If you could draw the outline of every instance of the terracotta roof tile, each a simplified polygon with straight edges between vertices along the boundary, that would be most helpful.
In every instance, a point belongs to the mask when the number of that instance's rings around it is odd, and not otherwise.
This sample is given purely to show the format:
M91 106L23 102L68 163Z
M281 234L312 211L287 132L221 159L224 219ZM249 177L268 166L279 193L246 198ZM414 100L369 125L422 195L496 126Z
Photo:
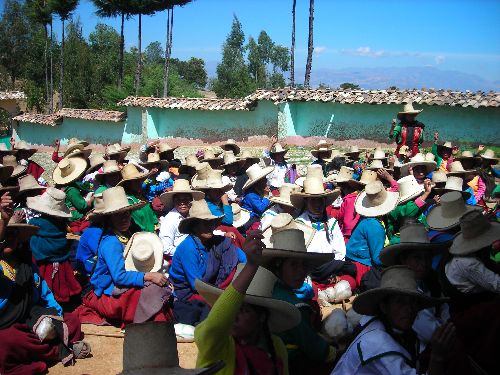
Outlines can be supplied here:
M21 100L26 99L24 92L18 91L0 91L0 100L13 100L11 99L17 100Z
M255 104L256 98L250 101L245 98L239 99L224 99L202 98L179 98L169 97L165 98L143 97L137 97L131 96L124 99L118 103L119 106L153 108L176 109L201 110L252 110Z
M51 126L55 126L62 121L63 117L57 113L49 115L32 113L26 113L13 117L13 120L21 122L26 122L36 124Z
M62 116L69 118L95 121L99 121L120 122L125 120L127 116L125 112L115 111L111 111L91 109L78 109L64 108L56 113Z

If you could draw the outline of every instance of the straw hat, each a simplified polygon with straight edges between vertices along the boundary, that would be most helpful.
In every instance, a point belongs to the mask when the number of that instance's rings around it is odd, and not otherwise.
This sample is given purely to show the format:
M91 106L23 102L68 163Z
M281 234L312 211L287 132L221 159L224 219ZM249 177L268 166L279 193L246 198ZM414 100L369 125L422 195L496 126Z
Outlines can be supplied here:
M440 170L437 170L433 172L431 181L435 184L442 183L446 183L447 179L448 178L446 173Z
M347 158L346 156L337 149L332 149L332 152L330 156L330 160L332 160L337 157L346 158Z
M400 173L402 177L410 175L409 174L409 168L421 165L419 166L424 166L426 169L426 174L427 174L435 170L438 164L434 161L427 160L425 155L421 153L418 153L409 160L411 161L400 166Z
M275 143L271 148L269 151L270 154L284 154L288 152L289 150L285 148L284 149L280 143Z
M409 175L402 178L397 181L400 196L398 204L402 204L416 198L422 194L425 190L424 185L418 184L418 183L413 175Z
M311 154L316 158L318 158L318 155L321 153L328 153L327 159L330 158L332 150L330 149L331 145L329 144L324 140L320 140L316 146L311 150Z
M245 171L248 177L248 179L245 183L242 188L243 191L245 191L253 185L258 181L264 178L269 174L273 172L275 166L271 166L263 168L260 167L259 164L253 164Z
M390 267L384 270L381 275L380 287L369 290L358 295L353 302L353 308L358 314L376 316L380 314L379 303L383 301L386 297L393 295L400 295L413 297L418 302L419 310L431 307L446 301L445 299L439 299L430 297L418 290L417 282L415 276L414 271L405 266L400 265Z
M356 197L355 204L355 209L358 214L367 217L376 217L386 215L397 206L399 198L399 192L390 192L386 190L381 181L376 181L366 185L365 189Z
M28 158L30 157L38 151L37 149L32 147L26 142L21 140L21 141L15 143L15 149L18 151L27 151L29 154Z
M120 173L121 171L117 161L115 160L106 160L102 167L102 171L99 173L95 175L95 179L99 182L100 182L101 178L107 175L115 173Z
M82 158L87 159L89 158L92 152L92 150L90 149L81 149L83 150L74 149L69 153L64 156L66 158L78 157Z
M425 160L428 161L435 162L436 157L435 156L432 152L427 152L425 155Z
M149 172L140 172L138 168L133 164L127 164L120 170L122 179L118 182L117 186L123 185L125 182L133 180L143 180L149 177L152 174Z
M161 167L165 167L169 162L165 160L160 159L160 157L159 153L153 152L154 153L149 153L147 156L147 160L144 162L140 162L139 164L146 168L151 169L155 164L159 164Z
M106 161L102 155L97 154L93 154L89 159L90 167L86 170L85 174L89 174L93 172L97 169L98 169L102 166L103 166Z
M302 209L304 202L306 198L319 198L324 197L326 201L325 206L330 206L340 194L340 190L336 189L332 191L326 192L324 188L322 180L315 178L309 177L304 180L304 192L296 192L291 194L290 198L292 205L298 209Z
M97 214L105 209L102 193L94 194L93 199L94 208L90 210L87 214L87 220L95 222L100 221L105 217Z
M302 187L306 178L315 178L324 182L326 182L326 179L324 178L322 166L318 164L311 164L307 166L306 172L306 176L302 176L297 178L294 183L299 186Z
M350 151L343 153L349 157L360 153L361 152L358 147L357 145L352 145L349 150Z
M460 156L456 156L454 159L459 161L464 160L466 160L473 159L474 161L478 161L482 158L479 156L475 156L473 152L468 150L464 151L463 151Z
M499 159L495 156L495 152L494 151L490 149L486 149L484 153L480 155L481 158L491 160L497 160Z
M233 226L237 228L239 228L246 224L250 219L250 213L247 209L242 208L237 204L232 202L231 206L233 215Z
M123 256L125 261L125 271L152 272L157 272L161 269L163 262L163 245L161 239L155 233L145 232L135 232L129 240L124 250Z
M234 153L231 151L225 151L223 157L223 163L220 167L225 168L230 165L235 164L237 164L239 168L240 167L245 163L245 160L241 159L235 157Z
M16 236L19 240L19 241L23 243L28 241L31 237L37 233L40 228L37 226L24 223L14 223L11 218L5 228L6 232L16 232Z
M209 149L208 149L204 151L204 155L202 159L200 160L203 162L213 162L222 163L223 161L224 160L220 157L216 156L215 152L213 150Z
M462 165L463 164L459 161L455 161L450 164L449 169L448 176L463 176L468 174L472 174L476 172L477 171L473 169L471 170L465 170Z
M299 229L303 234L305 245L307 249L314 237L316 230L310 226L295 220L293 218L290 214L286 213L280 213L273 218L269 226L263 230L263 242L268 248L273 246L271 238L272 238L272 235L280 231L288 229Z
M362 173L359 181L357 180L352 179L352 178L347 181L351 186L357 190L363 189L367 184L379 181L376 171L371 170L367 169L364 169Z
M195 375L197 374L210 375L214 374L224 366L219 362L209 368L185 369L179 367L179 362L176 335L173 323L163 322L149 321L144 323L136 323L128 324L126 328L123 346L123 370L122 375Z
M380 169L383 169L390 172L393 172L393 169L389 168L384 166L382 160L380 159L374 159L370 164L370 165L366 167L366 169L374 171L376 171Z
M120 144L116 143L114 144L106 146L105 153L107 156L111 156L121 154L124 156L130 151L131 147L129 146L122 147Z
M371 158L373 160L383 160L387 159L387 157L384 150L383 150L379 147L377 147L374 151L374 152Z
M68 146L66 150L63 155L63 157L67 157L68 155L69 154L76 150L78 151L82 151L83 149L89 145L89 143L85 141L81 141L75 138L71 138L68 142Z
M409 114L412 115L417 115L423 111L422 109L418 110L414 109L412 101L408 103L405 103L402 111L398 112L397 116L399 120L403 115Z
M445 148L452 149L454 147L452 143L449 141L445 141L440 144L438 144L438 148Z
M440 204L431 208L427 215L426 222L431 229L441 231L450 229L456 227L459 223L460 217L466 213L474 210L478 210L478 208L470 205L466 205L461 193L455 191L443 194L440 199Z
M284 301L272 298L274 286L278 280L273 273L262 267L259 267L245 294L244 303L255 305L266 308L269 312L268 321L268 325L271 332L280 332L288 330L298 325L301 319L301 315L296 306ZM223 290L197 279L195 285L197 291L209 305L213 306L219 297L223 292ZM236 271L235 278L239 275L245 264L239 264Z
M228 139L225 143L220 146L224 151L233 151L234 155L238 155L240 152L240 147L237 145L235 140L233 139Z
M346 166L341 166L339 173L337 173L327 176L325 180L327 182L331 182L340 183L347 182L353 178L354 173L354 169Z
M461 231L454 239L449 251L451 254L458 255L466 255L471 254L491 245L495 241L500 240L500 223L495 222L491 222L478 210L465 213L460 219L460 225Z
M17 153L17 150L15 149L11 149L10 151L7 147L5 143L1 142L0 143L0 157L2 157L6 155L13 155Z
M222 170L216 170L212 169L210 165L204 162L205 163L200 163L196 169L196 174L193 178L191 183L193 188L198 189L220 189L228 191L232 188L232 184L227 180L223 180L222 175Z
M278 204L287 205L285 206L293 207L293 206L290 199L290 195L295 192L299 192L301 190L300 187L294 184L286 183L284 183L279 189L279 195L277 196L272 196L270 199L271 202Z
M164 205L167 210L171 210L173 207L173 199L175 194L190 194L193 200L197 200L204 199L205 193L196 190L192 190L188 180L182 179L175 180L173 186L173 190L165 192L160 195L160 200Z
M444 188L434 188L435 193L439 195L442 195L448 192L455 191L456 191L462 194L463 199L466 201L471 197L471 193L466 191L463 191L463 179L459 177L453 176L448 176Z
M253 156L249 150L242 150L239 155L238 158L241 160L245 160L245 162L247 162L251 164L259 163L260 159L259 157Z
M2 160L2 165L5 167L11 167L13 168L12 173L10 177L15 178L19 176L24 173L27 169L27 167L22 165L18 164L16 157L13 155L5 155Z
M68 218L72 217L71 213L65 203L66 195L64 192L56 188L48 187L43 194L33 197L27 197L27 207L34 210L47 215L57 217L64 218Z
M158 152L160 155L167 152L172 151L172 152L178 148L178 146L174 147L172 147L168 144L163 142L159 144L158 148Z
M216 221L219 225L225 215L216 216L212 214L205 199L201 199L199 200L194 200L189 211L189 217L182 219L179 224L178 228L180 233L189 234L191 233L192 227L197 221Z
M148 203L142 201L138 203L130 204L124 189L120 186L116 186L107 189L103 191L102 196L102 209L94 208L94 215L110 215L124 212L129 211L133 211L143 207Z
M66 185L71 183L79 179L85 172L87 168L87 160L82 158L76 157L72 157L70 158L65 158L60 161L53 171L52 178L55 183L59 185Z
M39 185L37 181L34 177L33 175L29 174L26 175L18 178L19 190L18 194L22 194L29 191L46 189L46 186Z
M403 253L415 250L421 250L432 251L437 250L443 246L439 243L431 243L424 225L419 223L407 224L400 229L400 243L388 246L383 249L380 254L380 259L384 265L389 266L400 264L400 260L399 256Z

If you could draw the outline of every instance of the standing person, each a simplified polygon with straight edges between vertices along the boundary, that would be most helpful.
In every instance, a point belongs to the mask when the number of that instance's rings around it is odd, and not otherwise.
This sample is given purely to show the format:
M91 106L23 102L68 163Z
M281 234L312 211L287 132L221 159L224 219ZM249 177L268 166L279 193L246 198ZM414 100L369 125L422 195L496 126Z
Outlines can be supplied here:
M37 163L30 159L38 150L30 145L24 141L20 141L11 143L13 149L17 150L17 153L15 155L19 164L27 167L27 173L33 175L39 183L46 184L46 182L41 175L45 172L45 169Z
M445 173L448 173L450 164L454 161L453 155L457 150L456 146L453 146L451 142L447 142L447 141L439 143L439 132L434 132L434 142L432 146L432 153L435 157L437 165L437 169Z
M315 159L312 164L314 165L316 164L321 166L323 172L323 176L326 177L327 175L327 159L331 159L332 151L329 144L324 140L320 140L316 146L311 151L311 153Z
M265 150L263 154L265 158L269 158L271 166L274 166L274 170L267 177L270 188L273 195L277 194L280 187L285 183L294 183L296 178L298 177L294 165L289 166L287 162L286 156L288 149L282 147L282 146L278 141L277 135L273 135L272 139L272 143L268 150Z
M425 125L422 123L416 120L417 115L423 111L421 110L417 110L413 108L413 104L411 102L405 104L402 111L397 114L397 117L400 122L397 124L395 119L392 120L391 128L389 134L389 138L397 143L397 147L395 153L396 157L400 158L400 150L403 145L407 145L411 158L421 151L419 148L423 142L424 138L423 134Z

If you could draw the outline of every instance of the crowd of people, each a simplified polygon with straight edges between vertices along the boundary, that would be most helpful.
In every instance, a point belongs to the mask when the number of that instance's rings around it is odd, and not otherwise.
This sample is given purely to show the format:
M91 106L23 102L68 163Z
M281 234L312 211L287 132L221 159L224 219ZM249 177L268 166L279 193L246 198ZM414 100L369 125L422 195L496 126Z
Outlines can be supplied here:
M500 336L500 196L498 159L491 149L467 150L440 140L437 132L430 153L421 149L425 125L415 119L420 111L407 104L392 125L389 136L398 143L394 152L350 145L347 151L336 150L324 139L311 150L312 161L303 176L287 158L288 149L273 136L269 148L257 156L230 139L216 148L201 150L182 159L176 158L176 148L156 139L142 146L137 160L128 157L130 148L118 144L106 145L104 155L94 154L86 141L72 139L62 154L57 141L52 159L55 164L50 185L43 178L44 169L30 158L38 151L23 141L13 142L11 148L0 146L0 374L38 374L60 360L65 366L90 356L92 349L81 332L81 324L114 325L125 330L125 351L134 349L133 337L164 335L165 348L156 348L139 365L124 355L124 366L129 369L178 368L177 359L160 360L161 350L167 350L171 339L195 342L198 348L197 366L201 373L240 374L493 374L498 369L495 356ZM358 318L347 340L323 332L321 307L352 297L352 311Z

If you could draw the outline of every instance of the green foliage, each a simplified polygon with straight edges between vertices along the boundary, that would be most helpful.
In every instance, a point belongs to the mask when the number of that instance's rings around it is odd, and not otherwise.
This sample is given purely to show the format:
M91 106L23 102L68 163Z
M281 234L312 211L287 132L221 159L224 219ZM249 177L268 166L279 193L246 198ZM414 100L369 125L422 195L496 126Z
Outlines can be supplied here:
M44 90L43 86L38 85L35 81L28 80L23 83L23 90L27 98L27 109L33 111L33 110L37 112L42 112L46 104Z
M76 8L80 0L49 0L49 6L54 13L58 15L60 19L65 21L69 18Z
M207 84L207 75L205 67L205 63L203 59L192 57L188 60L184 61L177 59L172 59L171 62L172 66L174 66L178 73L181 78L192 84L198 88L204 88Z
M145 64L162 64L164 60L165 53L162 47L160 42L156 41L151 43L146 47L146 48L144 52L144 57Z
M356 84L352 83L343 83L338 87L343 90L359 90L360 88L360 86Z

